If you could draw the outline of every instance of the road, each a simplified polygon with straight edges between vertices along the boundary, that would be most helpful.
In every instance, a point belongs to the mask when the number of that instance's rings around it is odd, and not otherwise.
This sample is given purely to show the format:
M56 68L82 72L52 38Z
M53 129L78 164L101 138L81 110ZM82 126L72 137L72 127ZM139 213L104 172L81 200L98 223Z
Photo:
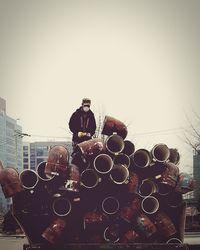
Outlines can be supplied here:
M184 243L189 244L193 244L195 245L200 244L200 232L196 233L187 233L184 238Z
M24 238L20 238L5 236L7 237L0 237L0 250L23 250L23 244L27 243L27 239L23 237Z
M23 237L18 237L20 238L9 236L3 237L5 236L0 236L0 250L23 250L23 244L27 243L27 239ZM184 243L192 245L195 245L200 244L200 234L189 234L191 235L186 235L185 238Z

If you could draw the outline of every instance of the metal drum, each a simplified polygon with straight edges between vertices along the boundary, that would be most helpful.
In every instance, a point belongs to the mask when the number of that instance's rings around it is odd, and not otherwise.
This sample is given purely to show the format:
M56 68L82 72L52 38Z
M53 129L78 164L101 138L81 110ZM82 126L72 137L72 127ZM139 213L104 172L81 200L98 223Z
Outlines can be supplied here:
M126 138L128 131L127 132L127 127L124 123L117 119L113 117L109 116L105 116L103 123L103 125L102 134L110 136L111 135L114 133L116 133L122 137L124 139Z
M72 207L71 203L67 198L63 197L59 197L57 198L56 198L53 202L52 206L54 214L58 216L64 217L68 215L71 211Z
M49 227L48 226L42 234L42 237L46 239L46 240L52 244L58 243L57 242L63 234L64 231L66 226L66 221L64 219L60 218L55 218L52 223L51 223Z
M166 144L159 143L161 144L157 144L152 148L151 153L153 157L154 160L160 162L165 162L169 159L170 155L170 151Z
M2 187L2 190L4 194L5 198L7 198L11 197L17 193L23 191L23 187L21 182L19 178L19 175L16 169L11 167L7 167L3 169L1 169L0 174L0 183Z
M120 237L120 232L119 225L115 224L108 226L104 231L104 238L106 242L115 243L119 241Z
M47 175L51 178L53 176L59 176L64 178L66 177L68 173L67 169L69 165L69 154L68 149L61 145L54 145L56 146L52 146L49 151L47 161L45 168L45 174Z
M46 161L44 161L40 163L37 165L36 171L38 175L39 179L45 182L47 182L51 180L51 178L47 177L49 176L45 174Z
M81 184L80 182L81 186L82 186L88 189L92 189L96 187L99 183L101 180L97 174L95 170L91 169L88 169L84 170L81 174Z
M113 183L121 185L120 184L128 183L129 172L126 166L125 166L121 164L117 164L115 165L114 165L110 173L110 178Z
M66 181L65 185L65 189L68 191L75 192L79 192L80 188L80 182L81 178L80 174L79 169L75 164L70 164L69 167L69 174Z
M123 153L129 156L131 156L135 151L135 145L133 144L134 143L128 140L124 140L124 148L122 152Z
M147 238L149 238L154 234L157 232L156 226L153 223L144 213L141 213L136 217L135 222L135 227L136 227L138 232L139 232Z
M131 157L132 160L134 165L139 168L144 168L148 166L152 163L152 158L149 151L145 149L138 149Z
M102 208L103 212L109 215L112 215L117 213L119 209L119 203L118 199L112 196L108 196L110 197L106 197L102 202Z
M119 153L119 154L115 156L113 160L114 164L120 164L125 165L128 169L131 163L130 157L127 155L123 153Z
M96 138L91 139L86 141L84 141L78 144L77 145L76 151L77 149L78 148L82 154L86 157L88 156L91 157L89 156L94 156L102 152L104 148L104 143L102 139Z
M110 153L114 155L116 155L120 153L124 148L124 141L122 137L116 134L112 134L114 135L111 135L106 139L105 144L106 150Z
M168 238L175 234L177 231L174 224L170 218L167 214L161 211L160 211L155 214L154 222L159 232L164 238Z
M168 162L164 164L165 169L164 170L160 175L156 176L156 180L157 179L162 183L164 183L174 188L176 186L179 174L179 169L174 163Z
M169 161L175 164L176 165L178 165L180 161L180 155L177 149L175 148L171 148L169 149L170 151Z
M106 174L110 172L113 166L113 161L111 157L107 154L99 154L94 160L93 166L94 164L94 169L100 174Z
M23 189L34 189L37 185L39 180L38 173L37 175L36 171L30 169L26 169L22 171L19 176L21 182L23 187L25 188Z
M149 196L145 197L142 201L141 206L143 211L147 214L154 214L159 208L159 203L158 199L152 196Z
M157 188L158 189L156 184L150 179L147 179L143 180L138 189L138 194L143 197L150 196L152 194L157 192Z

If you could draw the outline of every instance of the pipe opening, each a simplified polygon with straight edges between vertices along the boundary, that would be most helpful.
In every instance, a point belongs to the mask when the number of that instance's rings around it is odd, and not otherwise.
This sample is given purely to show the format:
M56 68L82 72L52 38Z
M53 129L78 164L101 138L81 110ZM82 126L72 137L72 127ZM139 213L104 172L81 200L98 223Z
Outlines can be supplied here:
M84 170L81 174L81 182L84 187L89 188L93 188L97 186L99 182L99 178L96 172L92 169L88 169Z
M46 161L44 161L40 163L39 164L36 169L36 171L38 175L39 178L44 181L49 181L50 179L45 173L45 171Z
M20 179L23 187L27 189L31 189L35 187L37 185L39 178L38 180L38 176L37 173L33 170L26 169L28 170L23 170L20 174Z
M170 151L168 147L166 146L168 145L162 144L157 144L159 145L155 145L152 150L152 154L154 159L159 162L164 162L168 160L170 155Z
M120 164L125 165L128 169L130 165L130 157L127 155L123 153L119 153L121 154L116 155L113 161L115 165L116 164Z
M123 150L124 146L124 141L122 137L116 134L109 136L107 139L106 143L106 147L108 151L114 154L118 154L119 153Z
M105 154L101 154L97 156L94 161L94 167L96 171L102 174L106 174L111 171L111 170L113 166L113 161L111 157L109 155Z
M138 191L140 195L144 197L146 196L150 196L151 194L156 192L157 190L157 188L154 182L150 180L144 180L139 187L139 190Z
M110 177L112 181L116 184L121 184L126 183L126 180L127 182L129 176L129 172L127 168L126 166L125 168L125 166L121 164L117 164L116 166L115 164L111 171Z
M53 210L56 215L61 216L65 216L69 214L71 210L71 203L68 199L64 198L58 198L54 200L53 205Z
M149 197L144 198L141 205L143 211L148 214L152 214L156 212L157 211L159 207L159 203L157 199L156 198L152 196L147 196Z
M102 208L105 213L111 215L116 213L119 209L119 201L114 197L110 196L110 197L105 198L102 203Z
M140 168L144 168L150 165L151 161L151 159L150 155L148 151L144 149L140 149L136 151L133 155L133 160L136 166Z

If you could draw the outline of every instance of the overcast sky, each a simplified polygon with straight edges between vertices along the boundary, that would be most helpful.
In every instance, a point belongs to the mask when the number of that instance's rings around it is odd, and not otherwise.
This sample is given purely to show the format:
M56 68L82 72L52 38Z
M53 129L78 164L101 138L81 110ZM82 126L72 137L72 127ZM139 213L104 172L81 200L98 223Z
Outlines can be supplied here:
M80 106L83 97L88 97L92 99L92 109L98 119L99 114L114 116L128 125L128 138L135 142L137 148L144 147L149 149L155 144L161 142L165 143L170 147L177 147L182 154L182 165L187 165L192 160L191 149L179 138L183 138L183 129L188 126L184 113L192 117L192 109L200 113L199 59L200 55L200 0L187 0L145 0L131 1L125 0L117 1L101 0L97 1L55 0L0 0L0 96L7 100L7 115L20 119L17 123L23 126L23 132L31 134L30 140L45 140L51 137L70 137L68 126L68 121L73 111Z

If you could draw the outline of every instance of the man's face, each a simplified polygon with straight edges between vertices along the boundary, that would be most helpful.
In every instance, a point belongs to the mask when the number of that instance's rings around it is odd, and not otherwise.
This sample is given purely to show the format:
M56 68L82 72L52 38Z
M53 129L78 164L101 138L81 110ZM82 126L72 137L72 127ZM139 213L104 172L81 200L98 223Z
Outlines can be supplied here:
M82 107L84 112L88 112L90 108L90 103L83 103Z

